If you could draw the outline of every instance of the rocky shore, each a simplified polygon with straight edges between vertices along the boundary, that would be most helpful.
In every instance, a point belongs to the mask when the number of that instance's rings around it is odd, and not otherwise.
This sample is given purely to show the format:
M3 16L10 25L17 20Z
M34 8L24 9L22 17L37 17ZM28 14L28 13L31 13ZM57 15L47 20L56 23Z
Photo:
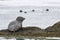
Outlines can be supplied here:
M28 27L22 28L24 29L17 32L9 32L8 29L0 30L0 36L28 36L41 37L60 37L60 22L55 23L53 26L51 26L45 29L43 29L36 27Z

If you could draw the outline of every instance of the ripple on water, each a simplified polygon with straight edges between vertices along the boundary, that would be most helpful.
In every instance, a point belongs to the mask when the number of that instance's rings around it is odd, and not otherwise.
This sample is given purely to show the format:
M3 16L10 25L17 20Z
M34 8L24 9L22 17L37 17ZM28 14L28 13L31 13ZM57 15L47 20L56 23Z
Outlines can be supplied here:
M33 37L28 38L24 37L23 39L23 37L19 38L16 38L12 37L12 38L0 37L0 40L60 40L60 38L58 37L41 37L35 38L37 37L33 38L35 37L31 38Z

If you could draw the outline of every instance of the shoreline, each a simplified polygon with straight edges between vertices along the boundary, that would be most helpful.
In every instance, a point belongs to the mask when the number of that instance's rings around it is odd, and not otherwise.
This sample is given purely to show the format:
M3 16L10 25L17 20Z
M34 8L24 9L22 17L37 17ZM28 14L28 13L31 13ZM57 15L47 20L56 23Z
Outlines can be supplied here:
M25 36L38 37L60 37L60 21L56 23L52 26L49 26L49 27L43 30L43 29L37 27L31 26L27 27L23 27L23 32L21 29L17 32L9 32L8 29L2 30L0 30L0 36Z
M23 36L36 37L60 37L60 32L48 32L39 28L35 27L28 27L24 28L24 29L25 30L17 32L13 33L15 32L12 33L7 30L3 30L2 32L0 29L0 36L7 36L16 37L21 36L19 37Z

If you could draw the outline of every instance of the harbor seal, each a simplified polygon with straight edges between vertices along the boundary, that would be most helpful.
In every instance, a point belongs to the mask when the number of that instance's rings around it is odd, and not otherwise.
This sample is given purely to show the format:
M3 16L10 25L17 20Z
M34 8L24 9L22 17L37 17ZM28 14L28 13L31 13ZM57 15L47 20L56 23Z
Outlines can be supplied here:
M9 31L16 31L20 29L22 30L22 23L24 19L25 21L25 18L20 16L16 18L16 20L9 23L8 28Z

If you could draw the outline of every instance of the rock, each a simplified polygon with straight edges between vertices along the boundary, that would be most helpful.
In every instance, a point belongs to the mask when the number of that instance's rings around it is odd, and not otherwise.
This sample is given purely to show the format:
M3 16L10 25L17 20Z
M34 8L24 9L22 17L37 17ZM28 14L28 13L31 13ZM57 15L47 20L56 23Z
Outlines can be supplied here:
M39 28L38 27L25 27L25 28L23 28L23 31L19 30L18 32L15 32L16 35L18 34L21 35L21 33L25 35L28 34L30 35L30 32L31 34L37 34L38 33L44 32ZM8 31L8 29L5 29L5 30L0 30L0 33L1 33L5 35L5 33L8 33L10 36L11 32ZM14 33L13 31L12 33ZM16 33L18 33L16 34Z
M60 21L54 24L54 25L47 28L45 30L49 32L60 32Z
M53 27L56 31L60 31L60 21L56 23L53 25Z
M49 27L45 29L45 31L50 32L55 32L56 30L51 26L49 26Z

